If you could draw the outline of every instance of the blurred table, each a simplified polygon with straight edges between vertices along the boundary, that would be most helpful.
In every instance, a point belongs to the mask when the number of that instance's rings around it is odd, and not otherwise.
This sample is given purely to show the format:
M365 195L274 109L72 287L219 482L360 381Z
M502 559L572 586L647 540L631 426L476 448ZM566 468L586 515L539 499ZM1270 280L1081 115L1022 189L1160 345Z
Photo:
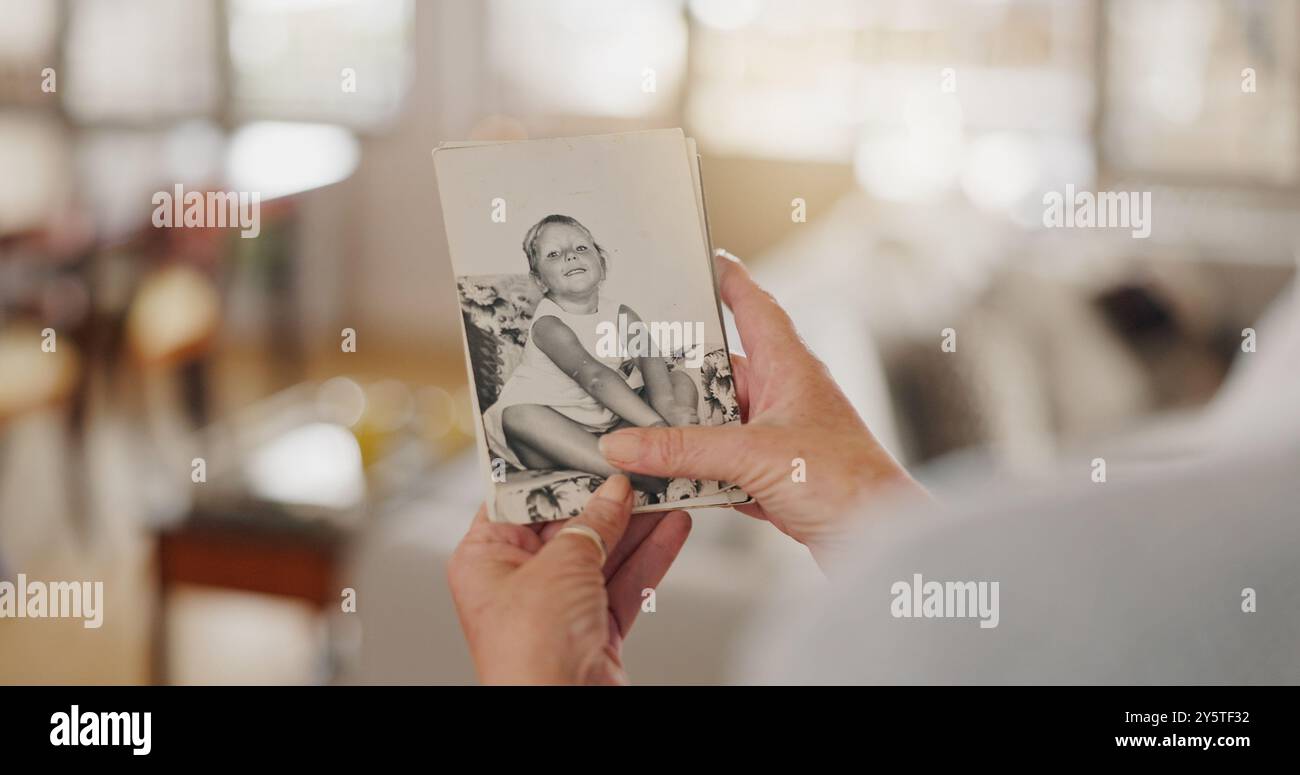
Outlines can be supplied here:
M435 459L417 413L392 411L407 391L391 381L377 383L368 390L347 378L338 377L321 384L303 383L264 400L237 415L207 428L202 434L203 476L197 475L199 458L194 461L191 501L185 511L156 526L157 599L152 667L156 683L169 681L168 598L181 584L256 593L306 602L320 614L339 610L344 603L342 577L350 546L375 513L408 499ZM329 642L329 657L335 656L334 643Z
M170 593L182 584L265 594L305 601L322 614L342 599L337 581L350 530L324 521L305 521L264 502L249 500L242 505L232 502L224 506L196 504L182 520L159 531L156 544L157 600L154 638L153 683L166 684L168 679L167 603Z
M339 572L348 542L364 520L367 504L367 489L358 442L347 428L323 418L316 385L304 384L276 395L231 418L207 428L203 434L203 458L196 458L192 471L192 497L187 510L156 526L157 593L152 668L157 684L169 681L168 598L179 585L188 585L256 593L304 601L322 613L340 602Z

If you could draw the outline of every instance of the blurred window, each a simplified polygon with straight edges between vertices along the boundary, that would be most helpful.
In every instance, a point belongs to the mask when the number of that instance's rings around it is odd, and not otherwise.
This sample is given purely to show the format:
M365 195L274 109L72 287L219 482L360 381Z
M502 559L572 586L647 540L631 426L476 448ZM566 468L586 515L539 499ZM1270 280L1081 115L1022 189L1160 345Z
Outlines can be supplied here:
M553 0L544 3L533 0L490 0L487 22L488 60L497 93L485 98L491 109L492 97L529 115L634 118L669 115L676 107L685 66L687 31L680 0Z
M411 45L413 9L412 0L230 0L228 7L233 114L239 119L264 118L338 123L356 128L374 128L395 119L410 83L413 66Z
M47 95L41 92L45 69L56 65L57 53L58 5L47 0L0 0L0 77L0 104L48 103Z
M58 5L47 0L0 0L0 18L5 22L0 27L0 67L38 63L52 65L48 58L53 54L58 20Z
M904 129L922 113L953 114L949 101L959 103L954 118L971 132L1012 129L1069 133L1087 132L1093 113L1094 27L1090 3L1048 3L1024 1L944 3L925 1L892 4L826 0L810 7L799 0L692 0L689 5L692 28L691 67L687 116L697 137L717 150L780 158L843 161L853 157L864 131Z
M212 114L218 106L220 83L217 52L216 7L211 0L131 0L123 2L102 2L98 0L74 0L71 4L65 47L67 52L66 75L60 74L59 90L72 117L83 123L143 124Z
M70 116L80 123L155 126L185 119L207 118L240 121L270 119L333 123L356 129L378 129L395 119L410 85L413 68L413 0L72 0L66 37L67 75L60 74L59 88ZM28 10L29 0L0 0L23 10L23 28L56 29L40 12ZM47 9L58 5L42 2Z
M1038 191L1068 182L1087 186L1096 176L1091 134L1095 111L1096 5L1088 2L1048 3L1034 1L869 3L827 0L810 5L800 0L691 0L688 5L691 26L690 75L685 117L702 146L715 153L830 162L853 161L858 182L871 194L885 200L916 202L937 200L961 188L976 205L1034 220L1041 208Z
M1292 0L1237 2L1214 0L1149 0L1145 2L1111 2L1108 7L1106 95L1103 147L1107 160L1120 169L1151 173L1176 173L1185 177L1250 179L1278 184L1295 183L1300 170L1300 6Z

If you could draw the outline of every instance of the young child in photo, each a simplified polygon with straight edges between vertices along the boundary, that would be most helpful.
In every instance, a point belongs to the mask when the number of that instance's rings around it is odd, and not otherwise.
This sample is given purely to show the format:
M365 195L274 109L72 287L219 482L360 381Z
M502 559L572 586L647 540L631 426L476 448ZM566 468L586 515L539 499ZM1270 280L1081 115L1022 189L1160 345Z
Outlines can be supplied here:
M620 427L698 424L698 392L692 379L680 370L669 373L664 357L641 356L628 359L597 356L598 327L603 322L617 325L620 312L631 322L641 320L632 308L600 292L607 273L607 256L584 225L566 215L548 215L529 229L522 243L532 277L544 294L536 309L520 362L483 418L491 454L521 469L569 468L605 477L620 472L605 461L596 444L600 436ZM661 479L630 474L634 486L648 492L662 492L667 483Z

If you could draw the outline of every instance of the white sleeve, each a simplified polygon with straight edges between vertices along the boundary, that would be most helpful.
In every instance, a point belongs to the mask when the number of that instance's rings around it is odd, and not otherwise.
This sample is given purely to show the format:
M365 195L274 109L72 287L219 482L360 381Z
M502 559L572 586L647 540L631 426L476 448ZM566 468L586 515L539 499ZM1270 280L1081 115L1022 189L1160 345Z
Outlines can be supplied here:
M1093 483L1087 473L1028 492L1010 494L985 491L948 499L954 510L872 516L842 576L816 599L767 613L744 641L751 645L738 662L740 682L849 683L1300 683L1300 453L1300 445L1292 442L1245 457L1141 474L1112 468L1106 483ZM898 582L911 584L920 575L922 582L997 582L996 626L980 626L981 616L957 617L955 608L940 609L949 617L898 616Z

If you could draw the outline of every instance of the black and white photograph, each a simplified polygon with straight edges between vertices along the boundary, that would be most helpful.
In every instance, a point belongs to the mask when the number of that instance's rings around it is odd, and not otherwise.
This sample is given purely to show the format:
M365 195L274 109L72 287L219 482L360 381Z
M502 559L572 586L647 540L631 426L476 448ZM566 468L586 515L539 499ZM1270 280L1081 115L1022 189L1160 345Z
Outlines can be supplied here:
M510 522L542 522L578 516L593 491L616 470L597 446L603 435L628 427L719 425L740 420L703 227L693 146L678 129L594 137L498 144L445 145L434 153L463 321L483 466L490 488L488 501L493 519ZM718 481L631 475L637 509L645 511L677 506L729 504L740 494Z

